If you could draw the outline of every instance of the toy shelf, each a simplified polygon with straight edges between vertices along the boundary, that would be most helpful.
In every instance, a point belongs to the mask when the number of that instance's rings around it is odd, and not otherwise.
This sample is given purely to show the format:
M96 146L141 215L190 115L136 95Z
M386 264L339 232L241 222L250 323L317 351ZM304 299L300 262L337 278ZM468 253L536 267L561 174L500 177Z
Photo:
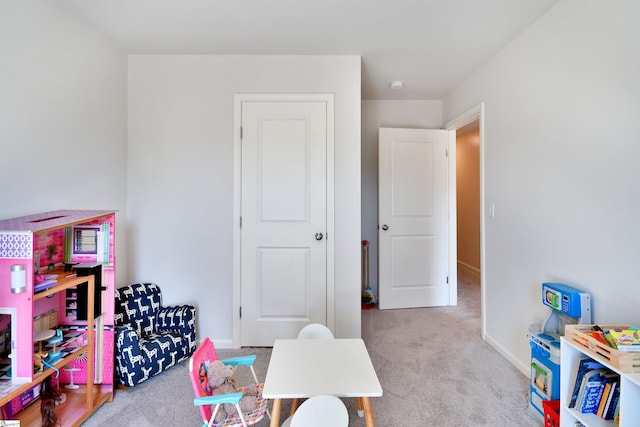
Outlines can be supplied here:
M620 420L619 427L636 427L640 421L640 383L640 372L625 372L605 358L581 346L562 337L561 342L560 419L560 427L572 427L576 421L588 427L616 427L613 421L603 419L593 414L584 414L573 408L569 408L568 404L575 380L575 376L580 359L587 356L601 363L612 371L620 375L621 384L620 393Z

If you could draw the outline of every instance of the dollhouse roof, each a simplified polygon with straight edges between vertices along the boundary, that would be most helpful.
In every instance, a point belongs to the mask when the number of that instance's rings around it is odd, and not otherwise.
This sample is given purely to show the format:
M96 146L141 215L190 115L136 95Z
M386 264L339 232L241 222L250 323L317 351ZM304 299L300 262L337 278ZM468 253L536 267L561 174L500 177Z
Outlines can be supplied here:
M30 231L34 233L69 225L86 222L96 218L115 213L115 210L57 210L4 220L0 220L0 231Z

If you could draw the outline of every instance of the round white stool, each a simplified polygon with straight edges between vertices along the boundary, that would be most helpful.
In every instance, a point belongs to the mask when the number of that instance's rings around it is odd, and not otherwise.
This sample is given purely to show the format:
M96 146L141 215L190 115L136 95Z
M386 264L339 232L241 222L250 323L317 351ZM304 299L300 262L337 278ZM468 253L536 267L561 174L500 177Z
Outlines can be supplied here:
M77 389L80 387L74 383L74 372L81 370L78 368L66 366L65 365L64 370L69 372L70 378L70 383L66 385L65 384L65 388L70 389Z

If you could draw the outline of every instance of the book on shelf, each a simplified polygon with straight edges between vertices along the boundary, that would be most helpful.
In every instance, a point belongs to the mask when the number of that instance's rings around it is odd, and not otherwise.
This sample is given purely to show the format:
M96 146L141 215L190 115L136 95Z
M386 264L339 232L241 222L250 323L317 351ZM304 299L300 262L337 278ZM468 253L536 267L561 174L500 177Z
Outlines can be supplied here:
M605 384L605 376L606 370L603 368L588 371L583 378L576 404L576 408L579 408L580 413L589 413L591 414L597 412L599 403Z
M612 383L610 392L607 397L606 402L603 412L600 417L606 420L610 420L614 419L614 415L619 402L620 390L620 384L621 383L617 382Z
M575 408L580 392L581 392L583 380L587 372L597 369L601 369L604 368L604 365L600 363L595 361L589 357L582 357L579 361L574 381L574 387L571 396L570 402L568 406L570 408Z
M596 414L600 417L603 417L605 410L606 405L609 400L611 396L611 391L612 387L619 379L619 375L612 372L604 374L605 379L605 383L599 401Z
M618 425L620 421L620 402L619 395L615 405L613 417L614 424Z

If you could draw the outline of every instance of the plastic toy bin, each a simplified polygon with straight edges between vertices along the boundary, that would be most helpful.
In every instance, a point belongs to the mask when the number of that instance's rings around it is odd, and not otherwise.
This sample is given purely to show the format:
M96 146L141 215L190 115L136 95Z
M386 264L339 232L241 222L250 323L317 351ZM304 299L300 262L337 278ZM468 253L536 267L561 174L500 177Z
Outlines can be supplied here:
M559 416L560 400L543 400L542 403L544 414L544 427L560 427L560 414Z

